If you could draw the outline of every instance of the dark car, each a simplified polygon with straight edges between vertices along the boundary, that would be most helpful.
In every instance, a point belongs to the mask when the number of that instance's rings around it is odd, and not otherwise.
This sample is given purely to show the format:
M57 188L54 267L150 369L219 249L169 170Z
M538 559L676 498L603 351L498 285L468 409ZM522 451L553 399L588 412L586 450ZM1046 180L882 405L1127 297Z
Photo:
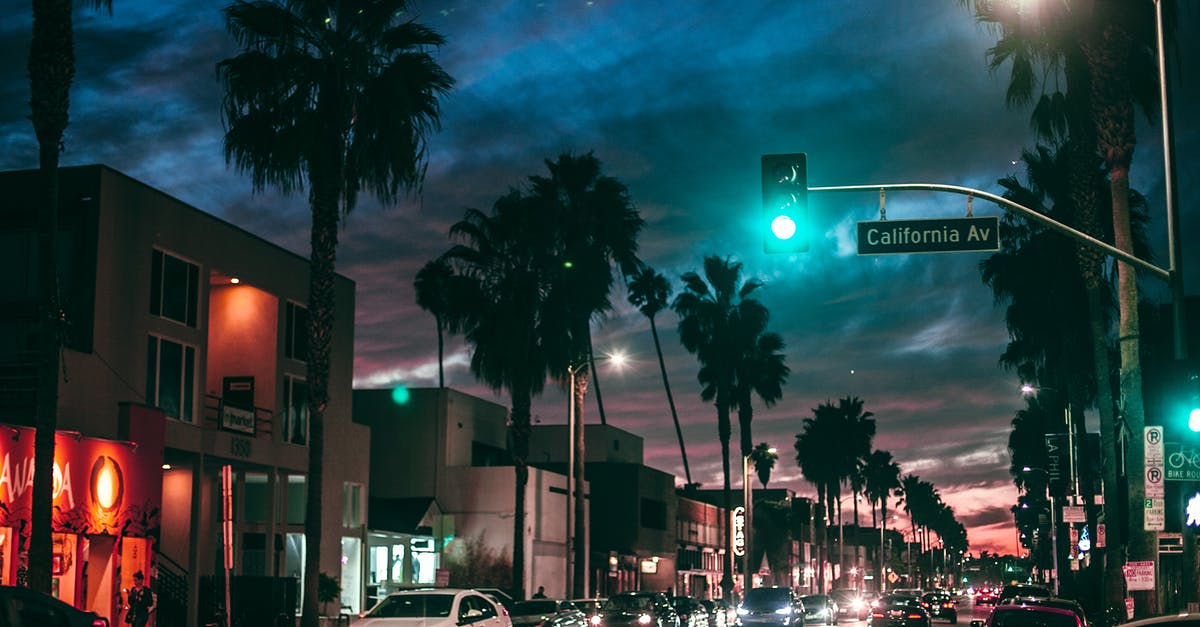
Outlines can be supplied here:
M868 623L869 627L930 627L931 621L928 611L922 606L918 597L910 595L889 594L881 596L872 611Z
M681 627L711 627L712 623L709 610L697 599L691 597L681 596L671 597L671 603L679 617Z
M657 592L625 592L610 597L602 606L599 614L591 619L591 624L595 627L680 627L679 617L664 594Z
M799 598L803 608L804 623L822 623L826 625L837 624L839 614L837 604L829 595L806 595Z
M924 594L921 598L921 604L929 613L931 618L941 618L946 619L952 624L957 624L957 610L954 597L944 592L931 592Z
M1200 613L1182 613L1143 619L1121 625L1121 627L1200 627Z
M588 620L590 625L592 617L599 616L601 608L607 599L605 598L583 598L579 599L572 599L571 602L575 607L583 613Z
M1004 603L1011 600L1026 599L1038 599L1049 598L1053 596L1051 590L1045 586L1030 584L1010 584L1004 586L999 592L997 596L997 603Z
M535 599L515 602L509 616L514 627L585 627L587 620L583 613L568 601L548 599Z
M789 587L763 587L746 590L742 603L737 607L737 615L743 627L771 626L778 627L790 627L803 624L803 606Z
M12 586L0 586L0 624L5 624L9 627L43 627L50 625L65 627L109 627L109 620L93 612L80 610L52 596L34 591L28 588Z
M983 605L985 604L996 605L999 599L999 592L997 589L984 586L985 587L978 588L973 596L975 605Z
M859 620L864 620L869 616L872 599L869 594L864 591L855 589L842 588L833 590L829 593L837 605L839 617L851 616Z
M1069 609L1047 606L1034 603L1002 604L993 609L986 620L976 620L971 622L972 627L1085 627L1085 623L1080 615Z

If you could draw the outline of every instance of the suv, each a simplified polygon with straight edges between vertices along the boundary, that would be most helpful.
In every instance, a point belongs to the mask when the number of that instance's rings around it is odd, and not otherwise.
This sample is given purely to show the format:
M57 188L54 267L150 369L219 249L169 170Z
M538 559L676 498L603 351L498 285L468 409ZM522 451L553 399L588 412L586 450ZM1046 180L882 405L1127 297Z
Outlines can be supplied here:
M795 625L803 625L804 617L804 609L799 600L793 593L791 589L786 587L765 587L746 590L742 603L737 607L737 614L743 627L760 626L793 627Z
M939 591L925 593L921 598L921 604L929 613L931 618L943 618L948 620L952 624L957 624L957 610L955 604L955 599L947 593Z

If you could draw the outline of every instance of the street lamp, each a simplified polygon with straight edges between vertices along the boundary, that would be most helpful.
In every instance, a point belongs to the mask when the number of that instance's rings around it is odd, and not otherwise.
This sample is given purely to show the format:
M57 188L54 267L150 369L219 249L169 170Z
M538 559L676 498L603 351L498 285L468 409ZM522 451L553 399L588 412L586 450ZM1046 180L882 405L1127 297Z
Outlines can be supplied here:
M752 549L753 507L751 484L749 480L749 470L751 458L754 454L753 451L743 456L742 462L743 496L746 520L745 529L746 546L743 558L743 590L753 588L753 577L750 568ZM771 455L775 455L778 450L774 447L770 447L765 451Z

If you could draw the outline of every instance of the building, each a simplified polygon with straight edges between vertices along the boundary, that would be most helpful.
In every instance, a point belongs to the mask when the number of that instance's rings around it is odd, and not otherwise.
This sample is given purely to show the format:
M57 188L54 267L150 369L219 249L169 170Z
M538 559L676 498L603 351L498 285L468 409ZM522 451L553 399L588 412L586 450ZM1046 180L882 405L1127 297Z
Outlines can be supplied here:
M100 536L69 531L111 529L71 520L56 520L55 548L63 555L55 587L62 599L118 622L119 590L127 586L134 566L146 570L159 595L159 624L194 626L208 620L224 595L222 468L231 474L233 611L254 623L254 611L286 611L298 606L298 582L304 570L304 504L308 463L307 389L305 379L308 260L107 167L95 165L60 169L60 277L68 323L59 391L58 442L75 440L84 457L55 457L75 471L97 453L120 469L128 487L124 502L142 507L139 531L127 533L124 527ZM325 433L321 571L338 579L343 591L338 605L356 611L362 608L368 467L369 429L351 421L354 282L339 275ZM32 423L35 380L29 367L38 305L36 247L36 171L0 173L0 254L9 277L0 316L0 419L24 440ZM88 556L87 574L68 565L67 555ZM20 563L19 540L3 555L6 563ZM63 489L54 504L71 504ZM79 480L72 478L76 501L80 499Z
M378 593L423 583L414 572L391 568L398 556L395 539L411 542L427 538L433 543L427 563L435 568L435 582L457 585L510 587L513 532L515 473L508 451L507 408L448 388L416 388L397 394L390 389L354 390L354 421L371 428L370 466L371 480L370 585L378 587ZM544 585L547 596L566 597L566 476L531 466L525 496L525 592ZM395 517L376 514L386 508L398 511L415 506L423 523L413 526Z

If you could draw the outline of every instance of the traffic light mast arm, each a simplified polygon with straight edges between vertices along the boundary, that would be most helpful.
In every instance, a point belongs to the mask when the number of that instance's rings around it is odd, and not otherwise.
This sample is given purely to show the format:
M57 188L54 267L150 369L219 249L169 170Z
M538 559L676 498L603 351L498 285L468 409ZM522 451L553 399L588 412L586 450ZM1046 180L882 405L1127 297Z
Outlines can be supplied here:
M1171 275L1179 273L1161 268L1130 253L1121 250L1105 242L1052 219L1044 214L997 195L981 190L956 185L917 183L887 184L809 187L807 192L847 192L895 190L902 191L940 191L977 197L992 201L1006 210L1013 211L1076 240L1081 244L1099 249L1119 259L1146 271L1170 283L1178 279Z

